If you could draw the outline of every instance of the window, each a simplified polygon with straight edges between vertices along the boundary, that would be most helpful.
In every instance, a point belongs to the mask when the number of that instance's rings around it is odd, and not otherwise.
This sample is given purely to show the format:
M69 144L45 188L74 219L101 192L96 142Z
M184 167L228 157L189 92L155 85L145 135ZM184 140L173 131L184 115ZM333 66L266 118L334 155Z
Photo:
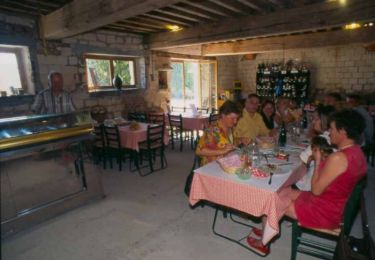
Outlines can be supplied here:
M171 64L173 69L171 79L171 106L188 107L192 104L198 107L207 107L216 108L216 94L217 90L216 83L216 62L212 61L193 61L173 60Z
M87 81L89 92L108 90L114 89L113 82L115 77L117 76L121 78L123 88L132 88L136 87L135 66L135 59L127 57L110 56L98 55L85 55L86 67Z
M10 96L14 96L28 94L34 94L34 86L31 79L31 65L29 57L29 52L27 47L20 46L0 45L0 97Z

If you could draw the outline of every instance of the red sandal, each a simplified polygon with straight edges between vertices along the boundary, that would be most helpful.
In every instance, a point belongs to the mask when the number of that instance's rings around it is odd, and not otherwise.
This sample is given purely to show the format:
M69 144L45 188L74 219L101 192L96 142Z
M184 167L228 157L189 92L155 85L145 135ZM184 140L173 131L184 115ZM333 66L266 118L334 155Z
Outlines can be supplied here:
M254 233L253 234L258 237L262 237L263 235L263 231L264 230L260 229L253 227L250 233L250 234Z
M269 246L267 246L263 245L261 240L248 236L247 238L247 242L250 248L259 254L263 256L265 256L269 254L270 252L270 250Z

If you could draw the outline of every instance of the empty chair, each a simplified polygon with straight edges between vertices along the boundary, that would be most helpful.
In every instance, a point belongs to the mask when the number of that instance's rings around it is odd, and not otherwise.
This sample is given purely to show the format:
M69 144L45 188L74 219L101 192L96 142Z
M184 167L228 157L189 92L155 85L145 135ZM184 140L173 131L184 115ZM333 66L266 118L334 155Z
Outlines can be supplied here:
M171 109L172 112L186 112L186 107L182 107L172 106Z
M158 112L160 113L152 112L148 114L148 121L153 124L155 124L164 125L165 123L165 117L164 113L160 112Z
M141 176L145 176L155 171L163 169L167 167L167 161L165 155L164 132L164 124L158 125L148 125L147 132L147 140L139 145L140 151L140 159L142 164L144 155L148 161L148 165L140 167L137 159L136 164L138 169ZM156 169L155 167L156 161L156 157L160 157L160 164ZM149 171L145 173L142 172L142 169L148 167Z
M94 130L93 132L95 136L94 144L93 149L93 160L95 164L96 164L101 161L103 162L103 167L105 170L106 166L106 157L105 146L106 146L104 130L104 125L102 124L98 124L100 125L94 125Z
M144 112L130 112L127 117L129 121L134 121L146 123L147 121L147 114Z
M168 114L170 131L170 138L172 146L172 149L174 149L174 142L179 140L180 144L180 151L182 151L183 147L183 141L186 140L190 140L191 142L191 146L193 146L192 142L193 135L193 131L189 130L184 130L183 126L182 115L174 115Z
M197 108L198 113L199 112L206 113L206 115L209 111L209 108Z
M104 130L106 141L106 150L105 148L106 155L109 160L110 164L110 167L113 168L112 159L112 157L116 158L116 160L119 166L119 169L121 172L122 168L122 162L125 157L125 151L121 146L119 131L117 126L104 126Z

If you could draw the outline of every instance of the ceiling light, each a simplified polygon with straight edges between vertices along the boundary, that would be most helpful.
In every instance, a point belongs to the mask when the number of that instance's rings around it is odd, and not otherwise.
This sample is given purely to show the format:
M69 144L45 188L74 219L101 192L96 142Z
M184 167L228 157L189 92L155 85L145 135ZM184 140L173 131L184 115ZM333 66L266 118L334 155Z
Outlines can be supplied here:
M344 27L344 29L349 30L357 29L361 27L361 24L357 23L352 23L350 24L346 24Z
M328 2L337 2L341 5L346 5L346 2L348 1L344 0L328 0Z
M183 28L177 25L167 25L166 28L172 32L176 32L182 30Z
M372 22L371 22L367 25L372 26L375 24Z

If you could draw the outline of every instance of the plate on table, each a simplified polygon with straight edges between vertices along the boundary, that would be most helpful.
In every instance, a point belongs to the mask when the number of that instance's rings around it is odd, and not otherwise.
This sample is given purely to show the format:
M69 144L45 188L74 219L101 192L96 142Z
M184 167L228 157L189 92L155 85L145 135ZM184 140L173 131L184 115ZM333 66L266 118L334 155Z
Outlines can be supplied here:
M285 166L275 164L271 164L272 163L268 164L264 164L258 167L260 170L265 172L269 174L271 172L273 172L275 174L285 174L289 172L289 168L285 165Z

